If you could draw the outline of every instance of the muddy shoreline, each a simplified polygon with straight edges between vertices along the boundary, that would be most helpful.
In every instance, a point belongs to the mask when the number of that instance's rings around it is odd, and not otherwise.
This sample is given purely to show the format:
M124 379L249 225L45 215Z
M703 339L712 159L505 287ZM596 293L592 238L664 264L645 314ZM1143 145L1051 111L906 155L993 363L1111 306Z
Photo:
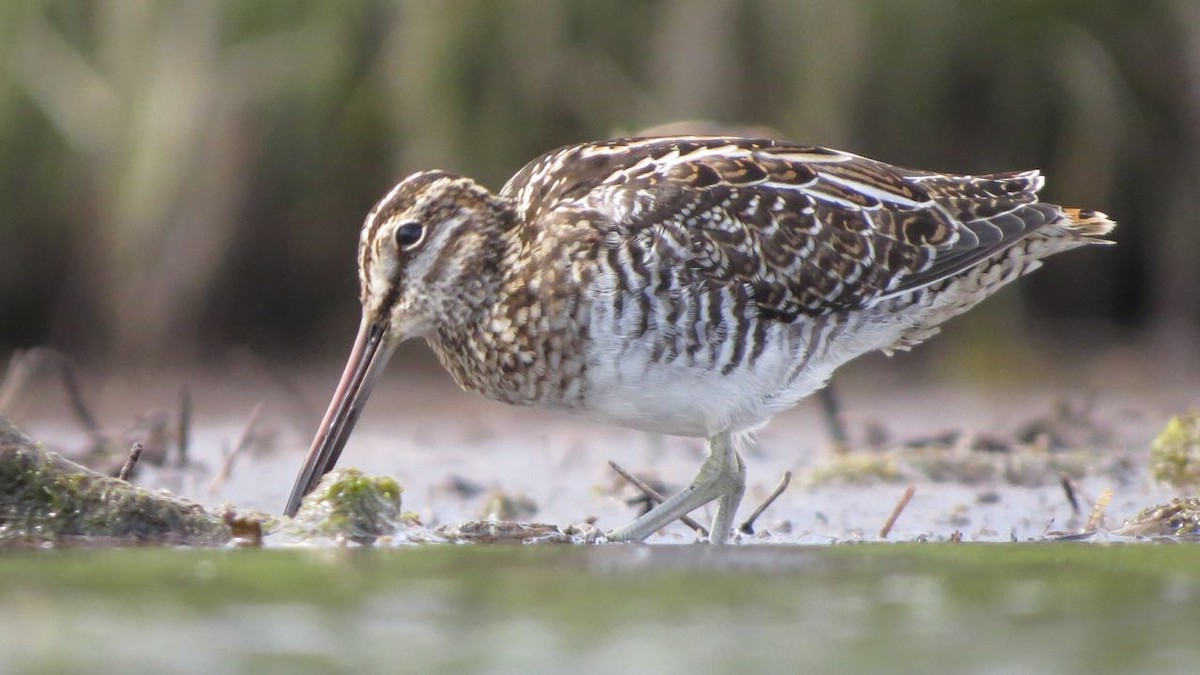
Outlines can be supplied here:
M1084 532L1099 500L1111 492L1096 528L1107 533L1149 506L1196 494L1194 489L1172 487L1150 478L1149 447L1170 416L1200 405L1200 397L1187 386L1091 391L1075 382L996 387L925 382L895 387L896 373L858 370L836 381L852 452L837 452L815 399L780 415L757 435L757 445L747 453L749 483L741 517L767 496L786 471L795 474L791 486L741 542L822 543L883 540L879 535L909 485L916 491L887 534L886 541L1028 541ZM404 506L430 529L492 518L613 528L635 516L638 493L608 467L610 460L671 490L684 484L697 469L702 442L599 426L566 416L499 405L457 391L441 372L418 368L386 379L376 393L340 464L372 474L395 476L404 490ZM115 438L127 438L147 418L164 420L156 430L170 456L181 383L187 382L189 417L187 466L144 464L134 479L141 487L166 489L213 509L229 503L245 511L279 512L332 380L323 370L292 378L130 375L84 384L100 424ZM89 442L53 384L40 383L18 418L24 430L68 456ZM694 532L677 523L650 541L684 543L696 540Z

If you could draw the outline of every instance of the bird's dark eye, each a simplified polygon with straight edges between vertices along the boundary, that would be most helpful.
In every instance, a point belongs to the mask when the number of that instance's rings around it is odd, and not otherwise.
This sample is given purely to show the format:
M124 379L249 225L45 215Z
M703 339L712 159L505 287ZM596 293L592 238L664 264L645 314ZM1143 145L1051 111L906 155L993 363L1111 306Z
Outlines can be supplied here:
M400 250L410 250L422 241L424 237L425 229L421 223L415 222L406 222L397 227L394 237L397 245Z

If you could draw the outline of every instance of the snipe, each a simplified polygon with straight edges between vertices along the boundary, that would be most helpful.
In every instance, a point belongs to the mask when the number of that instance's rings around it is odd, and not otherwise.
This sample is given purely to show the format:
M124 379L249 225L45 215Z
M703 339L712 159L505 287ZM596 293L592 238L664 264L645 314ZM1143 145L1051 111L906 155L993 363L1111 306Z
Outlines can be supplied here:
M336 462L392 350L406 338L424 337L460 387L506 403L572 411L602 423L707 439L708 457L691 485L636 521L607 535L610 540L638 541L706 502L717 501L711 541L725 542L745 487L745 466L737 448L740 438L824 385L836 367L868 351L906 349L938 332L936 327L1062 251L1097 242L1116 225L1103 214L1038 202L1043 179L1036 171L967 176L904 169L848 153L772 140L714 137L627 138L572 146L548 153L525 166L495 195L468 178L434 170L404 179L372 209L363 226L358 255L363 317L348 364L290 497L285 513L294 515L301 499Z

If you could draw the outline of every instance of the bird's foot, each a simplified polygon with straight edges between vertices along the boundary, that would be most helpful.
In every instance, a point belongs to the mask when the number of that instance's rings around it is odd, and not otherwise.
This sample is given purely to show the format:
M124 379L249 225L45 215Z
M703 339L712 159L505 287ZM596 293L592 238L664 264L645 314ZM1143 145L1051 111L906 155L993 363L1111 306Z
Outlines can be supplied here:
M723 433L708 439L708 456L697 475L688 486L631 523L608 533L606 537L609 541L630 542L639 542L674 521L713 500L717 500L717 509L709 536L709 542L722 545L728 541L738 506L744 493L745 483L745 463L734 449L728 433Z

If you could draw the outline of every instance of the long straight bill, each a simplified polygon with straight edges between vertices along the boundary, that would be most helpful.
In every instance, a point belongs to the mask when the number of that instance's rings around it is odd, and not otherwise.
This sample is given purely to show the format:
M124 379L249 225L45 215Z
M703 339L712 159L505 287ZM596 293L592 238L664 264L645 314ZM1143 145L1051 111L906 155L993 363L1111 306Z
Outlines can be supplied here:
M387 322L371 323L364 317L343 374L297 478L284 513L291 518L298 511L302 498L310 492L324 475L333 469L376 382L382 373L396 342L384 339L389 328Z

